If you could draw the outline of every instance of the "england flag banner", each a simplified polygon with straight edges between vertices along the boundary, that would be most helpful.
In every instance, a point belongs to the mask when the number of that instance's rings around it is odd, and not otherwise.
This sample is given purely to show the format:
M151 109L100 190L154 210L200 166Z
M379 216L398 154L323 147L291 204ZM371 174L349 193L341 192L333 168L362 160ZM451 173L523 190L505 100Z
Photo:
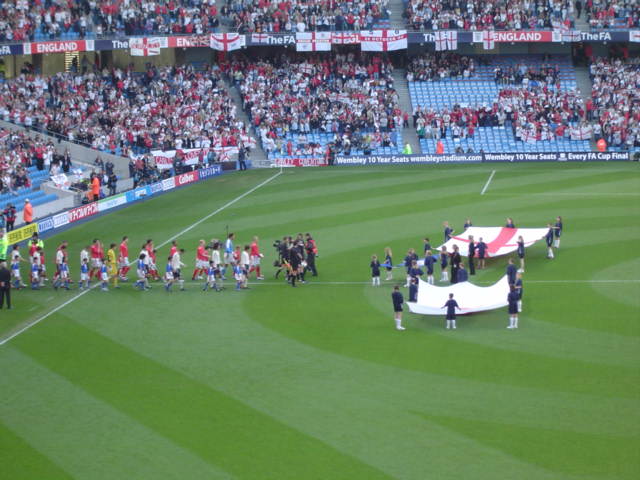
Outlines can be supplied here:
M396 50L407 49L408 42L406 30L375 30L371 31L361 31L360 35L361 51L392 51Z
M215 50L224 51L231 51L240 49L245 46L245 36L237 33L215 33L210 35L210 48Z
M581 126L577 126L570 129L570 136L571 140L587 140L591 139L593 134L593 128L589 125L585 125Z
M486 30L482 31L473 32L473 39L474 43L483 43L484 50L493 50L495 47L496 36L495 31L491 30Z
M449 294L452 293L460 308L460 314L466 314L491 310L502 308L508 304L507 298L510 290L506 274L496 283L487 287L482 287L472 284L468 281L446 286L438 286L432 285L420 279L417 298L417 302L407 302L411 313L426 315L443 315L446 311L443 307L449 298Z
M633 42L636 43L640 42L640 30L630 30L629 33L629 42Z
M331 51L332 34L331 32L298 32L296 35L296 51Z
M130 56L155 56L160 55L162 48L166 48L167 41L166 38L156 38L129 38Z
M447 43L446 32L444 31L436 31L435 34L435 50L438 51L442 51L447 49Z
M448 252L452 252L454 245L458 246L460 255L464 256L468 256L469 236L473 236L474 241L477 245L481 238L483 242L487 244L487 257L495 257L508 254L517 250L517 245L518 237L522 236L526 248L544 238L548 231L548 228L518 228L496 227L469 227L464 232L457 236L452 236L450 240L436 249L441 250L445 245Z
M342 45L347 44L356 44L360 43L360 39L358 33L350 32L332 32L331 40L332 44Z

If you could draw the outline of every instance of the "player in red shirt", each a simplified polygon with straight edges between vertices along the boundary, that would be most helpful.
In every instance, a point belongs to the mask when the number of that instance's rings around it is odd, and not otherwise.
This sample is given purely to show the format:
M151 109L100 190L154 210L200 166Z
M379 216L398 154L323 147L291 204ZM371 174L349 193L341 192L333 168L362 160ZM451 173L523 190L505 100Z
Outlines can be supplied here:
M127 281L127 273L130 269L129 265L128 252L128 237L124 236L120 244L119 249L119 273L121 281Z
M99 278L99 274L102 263L102 259L104 256L102 245L98 239L94 239L92 244L90 248L91 268L89 275L89 280L91 280L95 274L97 279Z
M150 260L149 267L149 273L153 280L160 280L156 264L156 251L154 247L152 239L148 239L145 247L148 253L148 256Z
M174 255L178 252L177 241L173 239L169 254L169 257L173 258Z
M196 265L192 276L192 280L196 280L196 275L198 279L202 279L202 276L206 271L209 265L209 255L206 246L205 241L201 239L199 242L196 253Z
M258 242L258 237L254 235L253 241L250 245L250 254L251 266L249 272L256 271L257 280L263 280L264 278L261 274L260 260L264 257L260 252Z

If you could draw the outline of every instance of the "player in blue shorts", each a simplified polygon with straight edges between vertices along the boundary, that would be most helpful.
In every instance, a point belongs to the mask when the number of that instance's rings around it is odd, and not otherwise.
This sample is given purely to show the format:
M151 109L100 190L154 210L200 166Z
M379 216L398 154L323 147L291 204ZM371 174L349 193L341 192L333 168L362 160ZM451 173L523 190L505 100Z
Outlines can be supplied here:
M559 249L560 245L560 238L562 233L563 227L562 217L558 216L554 225L554 229L555 241L554 245L556 249Z
M440 255L441 276L440 281L442 282L446 282L449 280L448 275L447 269L448 263L448 254L446 246L443 246Z
M100 270L101 290L104 291L108 291L108 287L109 277L108 269L105 258L102 258L101 263Z
M518 329L518 294L516 290L514 285L510 285L510 291L507 298L508 303L509 323L508 329Z
M141 253L136 263L137 280L133 286L137 288L142 291L147 290L150 288L148 284L147 275L147 267L145 261L146 253Z
M476 249L478 254L478 269L485 269L486 265L486 259L488 247L486 243L484 242L482 237L480 237L476 245Z
M380 286L380 263L376 255L373 255L370 264L372 280L372 286Z
M85 288L89 288L89 258L86 257L82 259L80 270L80 280L78 285L80 290Z
M168 260L165 269L165 273L164 277L165 283L164 285L167 292L171 292L173 284L175 280L174 272L173 267L173 254L167 258Z
M515 289L518 295L518 300L517 304L518 308L518 313L522 312L523 287L522 274L518 273L516 276Z
M442 309L447 308L446 317L446 330L451 328L456 329L456 308L460 310L458 303L453 299L454 295L453 293L449 293L449 299L445 303Z
M433 278L434 270L434 264L436 263L436 259L433 256L431 250L427 250L424 260L424 265L426 269L427 277L427 283L434 285L434 276Z

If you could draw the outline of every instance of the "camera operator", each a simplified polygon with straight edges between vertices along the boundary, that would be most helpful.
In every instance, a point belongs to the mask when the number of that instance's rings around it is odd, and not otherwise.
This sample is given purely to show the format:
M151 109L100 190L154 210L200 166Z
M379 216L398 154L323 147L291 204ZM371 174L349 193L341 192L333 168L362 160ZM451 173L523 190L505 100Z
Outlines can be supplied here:
M289 251L290 237L285 237L281 241L277 240L273 243L273 247L275 248L278 253L278 257L274 264L278 269L275 274L275 278L277 279L279 275L283 270L287 272L287 280L289 280L289 275L290 267L289 260L290 256Z

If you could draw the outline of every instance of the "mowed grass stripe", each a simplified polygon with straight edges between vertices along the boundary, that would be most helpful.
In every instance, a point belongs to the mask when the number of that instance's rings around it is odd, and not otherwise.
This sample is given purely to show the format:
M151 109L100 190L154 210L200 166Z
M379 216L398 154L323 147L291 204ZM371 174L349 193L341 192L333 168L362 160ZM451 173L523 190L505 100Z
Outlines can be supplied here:
M0 387L8 399L0 405L0 418L25 440L23 444L3 445L2 452L13 454L13 461L3 463L4 478L47 479L56 477L56 468L46 464L45 460L64 470L70 478L111 480L115 478L158 479L183 479L187 473L192 478L219 480L232 477L189 451L179 446L91 395L78 386L46 368L11 346L0 351L4 374L0 378ZM23 464L41 468L43 474L26 476L33 471ZM88 360L75 357L71 350L67 355L76 359L79 365ZM144 402L146 397L139 397L138 401Z
M298 479L303 478L389 478L379 471L269 417L216 390L165 367L143 356L56 314L56 321L44 323L30 335L16 339L15 346L48 368L156 432L237 477L248 478Z
M31 480L36 479L59 480L73 479L74 478L59 466L17 435L0 421L0 465L2 465L2 477L6 479L17 480Z

